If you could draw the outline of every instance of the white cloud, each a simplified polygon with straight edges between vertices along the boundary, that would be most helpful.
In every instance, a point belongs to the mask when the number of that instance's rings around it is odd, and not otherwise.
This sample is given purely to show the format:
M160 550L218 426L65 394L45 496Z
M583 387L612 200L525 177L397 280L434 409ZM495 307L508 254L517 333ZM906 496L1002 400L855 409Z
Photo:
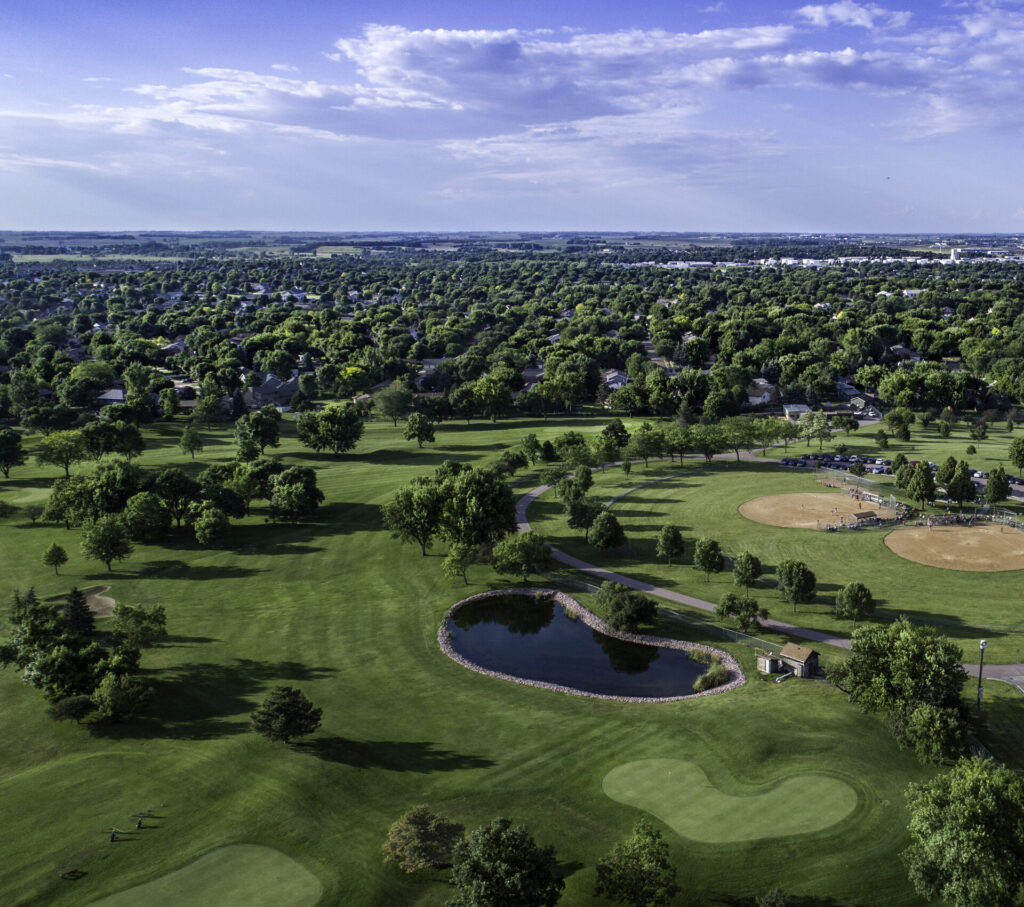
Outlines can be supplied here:
M276 63L269 67L277 71L295 73L299 72L299 68L293 65Z
M815 26L824 27L833 24L862 27L868 29L883 27L898 29L907 26L912 13L903 11L891 11L872 3L868 4L857 3L852 0L841 0L827 5L807 5L796 11Z

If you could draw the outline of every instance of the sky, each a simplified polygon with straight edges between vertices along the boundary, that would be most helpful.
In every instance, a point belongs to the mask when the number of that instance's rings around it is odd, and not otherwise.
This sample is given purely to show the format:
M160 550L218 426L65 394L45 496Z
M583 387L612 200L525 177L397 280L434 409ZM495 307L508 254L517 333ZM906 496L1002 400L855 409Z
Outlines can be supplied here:
M512 2L375 0L371 3L250 0L36 0L6 5L0 24L0 229L137 230L247 229L332 231L575 230L906 232L1024 232L1024 0L786 3L769 0L516 0Z

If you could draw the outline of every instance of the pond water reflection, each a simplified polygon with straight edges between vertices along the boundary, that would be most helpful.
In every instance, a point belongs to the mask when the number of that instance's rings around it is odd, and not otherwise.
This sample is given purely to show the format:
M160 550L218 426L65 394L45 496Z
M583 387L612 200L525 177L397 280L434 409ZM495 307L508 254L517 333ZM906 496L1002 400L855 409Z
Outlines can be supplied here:
M455 652L480 667L512 676L605 695L658 698L690 695L694 681L707 669L682 651L622 641L589 628L583 621L569 617L563 607L551 599L520 595L502 595L471 601L452 612L451 645Z

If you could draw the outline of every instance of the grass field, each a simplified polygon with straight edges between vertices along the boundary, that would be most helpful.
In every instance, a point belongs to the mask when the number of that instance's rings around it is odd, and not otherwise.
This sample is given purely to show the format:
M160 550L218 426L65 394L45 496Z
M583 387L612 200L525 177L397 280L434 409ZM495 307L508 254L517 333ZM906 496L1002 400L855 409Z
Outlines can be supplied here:
M729 843L812 833L825 830L846 818L859 805L856 789L845 781L825 774L801 774L775 780L755 791L745 790L732 779L728 790L719 790L698 764L678 759L646 759L618 766L607 774L602 784L606 794L614 800L643 810L660 819L681 836L708 843ZM805 808L814 803L812 811Z
M712 576L710 582L692 566L693 541L705 535L718 539L730 557L749 549L762 560L766 577L753 593L778 619L840 635L849 635L852 625L831 615L835 591L854 580L866 583L879 603L878 619L889 620L901 613L936 624L971 650L979 634L991 640L988 655L995 663L1016 660L1016 649L1024 644L1024 611L1017 594L1023 574L1020 570L983 574L935 568L904 559L885 546L886 530L834 533L765 525L743 517L739 508L747 501L773 495L821 493L822 487L809 472L783 469L773 464L719 462L710 466L689 459L684 465L652 462L649 469L635 468L628 479L618 467L596 472L592 494L605 501L650 479L666 477L664 481L641 486L613 505L613 511L623 525L631 552L602 553L584 541L581 533L568 528L562 508L550 491L530 506L530 524L556 546L580 558L645 581L714 602L734 588L730 571ZM776 565L787 557L807 562L818 578L819 602L794 608L781 601L774 587ZM657 534L665 523L678 524L689 543L681 562L670 568L654 554Z
M94 735L73 723L53 723L40 696L11 671L0 672L0 798L5 826L0 851L0 904L79 905L122 892L141 892L204 858L240 844L269 848L301 866L322 888L321 904L443 904L450 895L444 871L410 877L380 862L380 847L391 821L421 802L471 827L503 814L528 824L540 843L554 843L566 880L565 904L591 904L596 861L628 833L640 810L607 797L602 782L617 765L674 758L699 766L716 790L731 796L772 790L786 779L827 775L851 786L858 796L854 811L820 832L723 842L714 835L680 836L663 826L683 889L679 904L736 904L779 883L791 892L849 903L917 904L897 855L906 843L903 789L933 774L895 746L881 720L860 714L842 694L819 683L760 681L749 648L727 643L751 679L741 690L700 700L651 706L591 700L506 683L467 671L439 652L435 632L446 607L465 595L510 584L484 566L470 569L470 589L441 576L441 545L424 558L381 532L378 509L398 486L450 459L484 464L530 431L550 437L569 428L594 432L601 420L443 425L436 444L419 450L388 423L370 423L358 450L336 459L300 448L289 433L273 455L315 468L327 501L314 521L297 527L268 526L263 507L234 527L227 547L201 548L182 534L138 550L111 573L79 556L78 533L14 516L0 522L0 618L8 612L11 591L35 586L41 597L102 584L119 603L166 606L170 636L142 658L155 701L143 717ZM622 502L638 543L678 507L687 535L722 518L720 537L733 547L740 539L735 506L766 467L744 470L687 466L677 488L657 485ZM294 747L270 743L249 732L248 715L270 687L283 683L300 687L325 712L321 731ZM174 445L182 423L147 428L150 447L138 462L147 470L169 462L196 471L235 452L228 429L206 433L206 449L193 465ZM17 504L43 500L59 469L19 467L0 487L2 498ZM756 549L771 565L787 550L786 531L759 526ZM110 827L132 828L134 814L150 809L157 827L121 844L107 843ZM39 563L42 551L55 540L72 556L59 577ZM711 476L725 480L714 494L688 499ZM605 493L623 485L617 469L598 479ZM703 585L689 566L672 571L699 592ZM653 632L678 636L679 626L662 619ZM828 616L809 611L798 619L833 624ZM827 583L843 579L843 569L820 574ZM60 876L71 868L84 873L74 882ZM800 539L831 540L802 530ZM1005 712L1020 723L1010 699ZM970 620L983 612L972 600Z
M132 907L142 904L152 907L188 904L265 904L277 907L313 907L320 898L323 889L317 878L300 864L276 850L256 845L236 844L216 849L181 868L152 881L94 902L95 907ZM125 837L125 843L141 840L142 831L137 838Z

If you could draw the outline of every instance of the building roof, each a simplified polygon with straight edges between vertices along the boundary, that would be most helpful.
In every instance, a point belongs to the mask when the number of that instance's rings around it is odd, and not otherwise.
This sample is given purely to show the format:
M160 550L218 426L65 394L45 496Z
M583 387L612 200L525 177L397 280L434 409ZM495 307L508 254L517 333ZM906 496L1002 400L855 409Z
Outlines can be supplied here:
M801 663L805 663L813 657L818 656L816 652L808 647L803 646L793 643L787 643L783 648L781 652L781 657L786 658L790 658Z

